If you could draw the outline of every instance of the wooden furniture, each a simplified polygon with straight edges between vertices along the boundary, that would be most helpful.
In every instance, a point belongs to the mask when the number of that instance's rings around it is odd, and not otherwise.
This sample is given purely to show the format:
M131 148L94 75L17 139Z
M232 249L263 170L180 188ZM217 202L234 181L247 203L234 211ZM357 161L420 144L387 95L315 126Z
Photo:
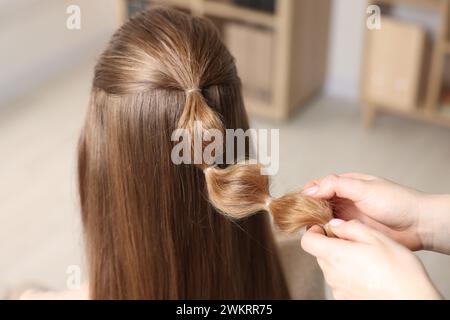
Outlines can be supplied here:
M164 4L179 8L197 15L209 17L217 25L224 36L227 23L242 23L251 27L266 29L273 33L272 62L268 65L260 65L261 69L271 73L272 79L270 83L270 99L260 99L244 92L244 97L246 108L251 114L277 120L287 119L292 112L321 89L325 75L329 24L330 0L277 0L274 13L260 11L236 5L232 0L152 0L150 4Z
M264 28L257 28L240 23L230 22L224 25L224 41L232 55L235 57L237 69L243 85L243 92L244 96L253 98L267 104L271 104L274 71L272 64L274 57L275 41L272 30Z
M382 29L368 33L368 47L366 59L366 69L364 90L364 95L367 102L373 104L379 104L405 111L414 110L419 102L420 81L423 64L423 54L425 50L425 31L421 27L414 24L402 22L386 17L382 17Z
M372 57L371 53L372 35L382 30L370 30L366 28L366 34L363 58L362 73L361 99L364 106L364 122L366 126L372 126L377 112L385 112L432 123L450 126L450 117L440 106L440 98L443 85L443 76L446 56L450 54L449 21L450 0L372 0L367 3L378 5L382 8L383 15L387 15L392 7L396 5L404 5L413 6L419 9L434 11L438 16L438 30L436 35L433 39L427 37L428 42L424 49L419 44L415 50L425 50L420 73L421 82L415 94L418 98L412 106L403 108L393 107L387 103L374 103L374 98L367 95L368 90L371 69ZM423 54L417 51L408 53L414 56L417 61ZM392 64L395 59L389 63L393 69L399 67ZM409 76L415 78L416 76L413 71ZM407 59L412 59L410 57L403 56ZM383 17L381 22L383 30ZM411 47L411 44L403 43ZM400 43L405 40L399 39ZM412 79L413 82L417 80Z

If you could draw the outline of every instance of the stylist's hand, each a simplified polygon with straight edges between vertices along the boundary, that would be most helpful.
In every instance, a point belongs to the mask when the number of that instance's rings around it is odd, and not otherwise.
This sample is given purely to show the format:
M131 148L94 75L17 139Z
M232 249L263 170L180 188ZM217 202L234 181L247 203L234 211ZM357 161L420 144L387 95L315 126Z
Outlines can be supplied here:
M345 220L357 219L367 225L382 232L413 251L423 249L426 245L422 230L426 230L426 222L422 221L420 212L423 194L415 190L403 187L387 180L359 173L349 173L340 175L331 175L321 179L309 182L304 188L304 193L313 197L324 199L331 199L335 205L335 217Z
M346 222L334 218L329 224L332 230L338 238L329 238L324 235L320 227L314 226L307 231L300 242L304 250L317 257L318 262L324 274L325 279L331 288L333 295L336 299L437 299L442 298L432 284L420 260L407 249L381 233L366 226L354 220Z

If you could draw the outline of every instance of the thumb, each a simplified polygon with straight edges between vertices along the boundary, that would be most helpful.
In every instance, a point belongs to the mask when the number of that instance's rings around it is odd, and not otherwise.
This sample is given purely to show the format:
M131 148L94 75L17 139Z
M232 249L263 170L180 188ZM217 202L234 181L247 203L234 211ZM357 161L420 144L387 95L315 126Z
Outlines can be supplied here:
M318 198L329 199L335 196L342 198L348 199L352 201L358 201L362 200L365 196L367 190L368 184L365 180L356 179L334 175L330 175L317 182L317 186L315 189L315 194L310 194L313 196ZM304 191L308 194L308 190Z
M373 243L376 238L375 231L372 229L356 220L345 221L340 219L332 219L326 226L331 229L335 236L339 238L356 242L369 243Z

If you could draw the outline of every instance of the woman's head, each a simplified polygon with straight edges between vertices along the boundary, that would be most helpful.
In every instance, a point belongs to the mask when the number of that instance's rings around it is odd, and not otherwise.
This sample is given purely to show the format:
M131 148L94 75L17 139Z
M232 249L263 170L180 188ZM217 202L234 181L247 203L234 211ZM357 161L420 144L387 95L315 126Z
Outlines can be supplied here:
M266 215L255 215L239 221L233 221L220 214L209 204L204 169L208 165L175 165L171 160L171 133L178 128L186 129L195 135L193 122L201 120L203 129L249 128L243 106L240 84L233 59L221 41L217 31L207 20L172 10L159 8L138 14L117 31L96 65L90 104L79 145L79 185L83 223L86 235L91 292L93 298L286 298L288 294L267 220Z

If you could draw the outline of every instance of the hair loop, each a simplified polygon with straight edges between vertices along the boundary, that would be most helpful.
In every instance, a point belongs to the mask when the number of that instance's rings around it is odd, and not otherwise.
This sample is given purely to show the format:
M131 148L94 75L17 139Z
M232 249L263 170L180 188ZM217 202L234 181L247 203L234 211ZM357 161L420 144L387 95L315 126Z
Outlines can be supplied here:
M191 94L195 92L201 92L201 89L196 87L188 89L185 90L186 94L187 95Z
M270 205L271 203L273 198L269 196L269 197L266 198L265 205L265 210L267 211L270 221L271 225L276 225L275 222L272 211L271 212Z
M266 209L267 208L270 212L270 205L272 201L272 197L268 197L265 202Z
M294 191L286 194L280 197L271 197L269 187L269 177L260 173L262 164L250 164L243 161L225 168L212 174L205 175L209 199L215 208L226 215L238 219L245 218L263 210L269 213L274 223L281 232L291 233L296 231L307 225L322 224L326 224L333 216L333 209L329 201L316 199L304 195L299 191Z
M203 169L205 175L213 169L212 167L208 166Z

